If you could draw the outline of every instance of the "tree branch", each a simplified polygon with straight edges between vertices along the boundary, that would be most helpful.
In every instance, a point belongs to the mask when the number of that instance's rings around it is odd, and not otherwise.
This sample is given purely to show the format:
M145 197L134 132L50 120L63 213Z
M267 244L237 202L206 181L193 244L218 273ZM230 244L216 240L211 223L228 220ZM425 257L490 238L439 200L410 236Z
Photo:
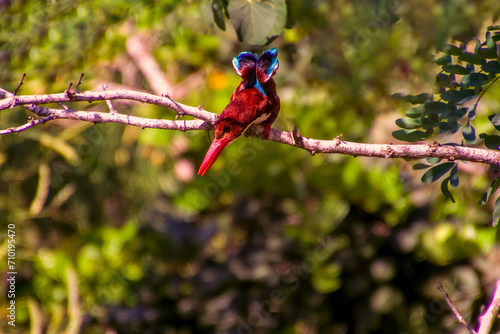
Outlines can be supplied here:
M500 310L500 280L496 281L496 285L492 299L489 305L486 309L484 313L480 316L479 321L478 329L477 330L478 334L485 334L489 333L494 321Z
M167 96L160 96L142 92L126 90L102 91L92 91L80 93L69 92L58 94L23 96L16 96L0 88L0 111L18 105L23 107L41 117L55 119L71 119L97 123L113 122L147 128L167 129L184 131L191 130L210 130L217 119L218 115L207 111L202 108L191 107L174 101ZM433 157L454 161L458 160L490 164L500 164L500 152L491 150L469 147L432 144L399 145L387 144L368 144L342 141L339 136L331 140L319 140L305 137L293 132L286 132L275 129L271 129L269 140L304 149L313 155L317 153L336 153L354 156L362 156L384 158L394 158L419 159ZM42 104L85 101L90 102L126 99L161 106L175 111L178 116L188 115L198 119L194 120L179 121L160 119L150 119L127 115L116 112L110 113L87 111L77 111L70 109L54 109L38 106ZM247 136L262 137L262 126L253 126L246 131ZM17 132L10 130L4 130L2 134ZM51 119L44 119L45 123Z
M448 305L452 311L459 322L460 323L467 327L470 333L474 334L478 334L467 322L461 315L455 307L452 302L448 295L444 289L441 282L439 282L438 285L438 289L440 290L444 297Z

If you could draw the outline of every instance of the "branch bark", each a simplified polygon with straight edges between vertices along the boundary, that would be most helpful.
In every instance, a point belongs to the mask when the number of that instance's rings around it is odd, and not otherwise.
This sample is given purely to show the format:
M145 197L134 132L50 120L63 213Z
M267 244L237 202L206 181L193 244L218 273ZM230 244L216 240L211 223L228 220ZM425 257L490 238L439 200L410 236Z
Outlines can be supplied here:
M478 329L477 330L478 334L486 334L490 333L491 328L500 310L500 280L496 281L496 285L492 299L489 305L479 319Z
M92 91L80 93L67 92L58 94L17 96L0 88L0 111L17 105L25 108L44 119L44 122L36 120L40 124L55 119L71 119L97 123L113 122L147 128L167 129L184 131L193 130L210 130L217 119L219 115L207 111L200 107L193 107L176 102L169 97L128 90ZM440 145L436 143L432 144L399 145L387 144L370 144L342 141L339 136L331 140L319 140L306 137L293 132L286 132L272 128L268 140L304 149L313 155L317 153L336 153L354 156L364 156L368 157L418 159L433 157L456 161L460 160L480 163L500 165L500 151L469 147ZM186 121L144 118L115 112L111 113L88 111L78 111L67 108L61 109L48 108L39 106L45 104L86 101L91 102L106 101L109 100L129 100L161 106L174 111L179 116L190 116L196 119ZM253 126L247 130L246 135L261 137L263 132L261 126ZM22 131L34 125L25 125L18 128L4 130L2 134Z

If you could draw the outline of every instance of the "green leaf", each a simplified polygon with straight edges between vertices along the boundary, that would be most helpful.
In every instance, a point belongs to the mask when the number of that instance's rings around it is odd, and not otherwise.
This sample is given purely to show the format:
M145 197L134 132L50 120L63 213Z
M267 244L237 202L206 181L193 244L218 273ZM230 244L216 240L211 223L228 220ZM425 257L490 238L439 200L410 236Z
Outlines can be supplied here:
M488 48L480 48L477 53L478 56L485 59L495 59L498 57L497 52L497 50Z
M445 101L453 101L449 103L458 104L462 104L476 97L476 95L475 90L471 89L460 90L462 91L454 90L448 90L442 94L441 95L442 99Z
M489 135L482 133L478 135L483 141L485 146L489 149L494 150L500 150L499 145L500 147L500 136L496 135Z
M486 36L486 43L488 48L491 49L496 50L496 44L492 38L491 32L489 31L487 31Z
M411 103L412 104L422 104L424 103L432 100L433 95L428 93L424 93L417 95L402 95L401 93L397 93L392 95L394 97L400 100Z
M476 55L479 48L480 50L481 45L481 41L480 43L479 39L476 39L476 43L475 45L474 52Z
M448 53L446 54L458 56L462 54L462 50L459 48L455 46L450 44L446 44L443 49L443 52Z
M486 74L482 73L471 73L469 74L464 76L461 81L461 85L464 86L468 86L472 87L481 86L487 83L488 81L488 77Z
M428 137L427 136L426 132L421 131L417 130L397 130L392 133L393 137L398 140L410 142L414 142L426 139Z
M451 62L452 64L452 59L451 55L447 54L441 57L436 60L436 63L441 66L450 64Z
M240 41L253 45L258 45L267 43L270 38L280 33L286 24L286 5L285 0L266 0L258 1L236 0L230 0L228 7L228 11L233 25Z
M500 195L495 202L495 206L493 214L492 222L492 226L495 227L496 227L499 221L500 217Z
M489 115L488 118L494 126L496 129L500 131L500 114L495 114L493 115Z
M471 144L475 144L476 142L476 138L475 131L474 127L470 125L470 122L468 122L466 126L463 127L462 132L464 138L467 142Z
M497 74L500 74L500 62L495 60L494 61L490 61L487 63L481 66L481 69L485 72L487 73L494 72Z
M423 183L430 183L434 182L440 178L448 172L454 167L455 163L451 162L446 162L441 164L434 166L427 171L422 177L421 179Z
M454 188L458 187L459 183L458 170L458 163L451 169L450 173L449 182L450 180L450 185L453 189Z
M455 121L461 118L466 115L469 110L469 108L465 107L461 108L458 108L445 113L443 116L443 118L447 119L450 121Z
M455 201L451 193L448 188L448 184L450 180L449 176L448 178L444 179L441 184L441 190L444 196L449 199L454 203L455 203Z
M430 167L432 167L432 165L425 164L421 163L416 163L413 167L412 166L413 170L421 170L426 169Z
M406 111L406 116L413 118L417 118L421 117L425 110L425 105L420 105L420 106L410 109Z
M470 69L468 69L462 66L458 65L445 65L442 67L444 71L448 73L455 74L465 75L470 73L471 72Z
M490 26L488 26L487 29L489 31L500 30L500 25L495 25L497 26L492 25Z
M444 73L438 73L436 77L436 80L439 86L440 85L442 87L447 87L451 88L453 84L455 81L455 76L454 74L448 75Z
M406 129L411 129L415 128L420 127L422 123L420 119L418 118L413 118L405 117L407 118L403 118L397 119L395 123L401 128Z
M463 52L458 58L458 60L464 61L468 63L479 65L483 65L486 62L485 59L473 53L467 52Z
M216 24L221 30L225 31L226 28L224 19L223 10L223 4L222 0L213 0L211 6L214 18L214 20Z
M496 178L492 183L491 185L482 198L479 202L480 205L483 206L488 202L491 195L497 190L500 185L500 178Z
M430 158L426 158L426 159L429 163L434 165L434 164L438 163L442 160L441 158L431 157Z

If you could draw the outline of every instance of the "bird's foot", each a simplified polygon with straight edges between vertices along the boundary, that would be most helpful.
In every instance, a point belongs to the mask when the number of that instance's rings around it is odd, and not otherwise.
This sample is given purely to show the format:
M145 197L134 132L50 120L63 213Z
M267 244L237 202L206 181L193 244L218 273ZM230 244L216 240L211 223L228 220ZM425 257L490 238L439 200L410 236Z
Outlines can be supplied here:
M263 140L267 140L269 136L271 127L271 124L265 124L267 125L263 125L264 131L262 138Z

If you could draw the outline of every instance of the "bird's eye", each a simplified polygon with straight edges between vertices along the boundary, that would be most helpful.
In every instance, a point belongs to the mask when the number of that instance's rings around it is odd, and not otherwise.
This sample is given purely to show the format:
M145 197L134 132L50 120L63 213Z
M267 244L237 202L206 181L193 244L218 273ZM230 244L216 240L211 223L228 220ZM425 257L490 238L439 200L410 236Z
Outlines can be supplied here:
M224 132L225 133L230 132L230 126L225 126L223 133Z

